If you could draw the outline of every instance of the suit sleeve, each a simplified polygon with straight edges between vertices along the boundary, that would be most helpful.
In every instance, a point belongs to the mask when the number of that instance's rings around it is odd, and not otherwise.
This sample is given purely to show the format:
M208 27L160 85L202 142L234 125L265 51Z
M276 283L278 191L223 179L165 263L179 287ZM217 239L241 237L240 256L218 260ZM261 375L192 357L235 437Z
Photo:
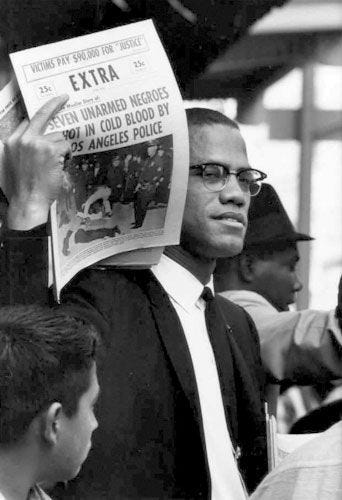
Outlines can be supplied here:
M15 231L7 230L2 233L0 245L0 305L28 304L37 303L44 305L49 303L50 297L48 286L48 238L45 224L29 231Z

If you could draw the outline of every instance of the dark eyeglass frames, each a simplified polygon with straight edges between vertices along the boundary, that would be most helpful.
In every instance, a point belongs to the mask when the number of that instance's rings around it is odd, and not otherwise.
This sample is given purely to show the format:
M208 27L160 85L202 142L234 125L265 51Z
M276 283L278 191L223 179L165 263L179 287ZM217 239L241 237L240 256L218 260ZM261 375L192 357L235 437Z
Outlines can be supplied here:
M202 177L204 186L209 190L213 192L222 191L227 184L231 175L235 175L237 178L239 183L244 190L249 191L251 196L256 196L259 192L261 188L261 183L267 176L266 174L256 169L251 168L247 168L236 171L231 170L229 167L216 163L205 163L201 164L190 166L190 170L197 170Z

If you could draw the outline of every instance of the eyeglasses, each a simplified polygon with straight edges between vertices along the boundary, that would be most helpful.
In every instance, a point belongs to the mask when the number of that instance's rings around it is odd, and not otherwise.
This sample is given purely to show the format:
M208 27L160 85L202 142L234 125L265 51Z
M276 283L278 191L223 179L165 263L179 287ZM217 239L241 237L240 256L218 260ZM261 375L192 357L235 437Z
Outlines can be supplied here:
M202 177L204 186L209 190L213 192L222 191L227 184L231 175L235 175L242 189L249 192L251 196L256 196L259 192L261 188L261 183L267 176L266 174L258 170L250 168L242 169L238 171L232 171L229 167L216 163L205 163L201 164L190 166L190 170L197 170Z

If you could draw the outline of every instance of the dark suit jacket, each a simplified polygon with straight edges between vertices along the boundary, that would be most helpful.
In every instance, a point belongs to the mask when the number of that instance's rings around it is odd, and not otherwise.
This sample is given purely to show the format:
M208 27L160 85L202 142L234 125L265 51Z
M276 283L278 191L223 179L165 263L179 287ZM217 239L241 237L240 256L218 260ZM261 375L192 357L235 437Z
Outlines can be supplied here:
M106 268L106 270L86 269L64 291L62 301L72 304L97 325L102 333L102 351L98 367L101 395L97 414L100 425L93 438L93 448L78 478L68 486L62 497L78 499L139 499L174 498L181 499L210 497L210 482L198 394L190 355L179 319L165 292L150 271L120 271ZM223 323L225 334L214 347L227 419L234 447L241 447L240 468L249 489L254 488L266 471L266 444L262 402L262 373L257 335L251 319L242 309L222 299L217 299L227 326ZM229 359L222 358L222 352L229 350Z

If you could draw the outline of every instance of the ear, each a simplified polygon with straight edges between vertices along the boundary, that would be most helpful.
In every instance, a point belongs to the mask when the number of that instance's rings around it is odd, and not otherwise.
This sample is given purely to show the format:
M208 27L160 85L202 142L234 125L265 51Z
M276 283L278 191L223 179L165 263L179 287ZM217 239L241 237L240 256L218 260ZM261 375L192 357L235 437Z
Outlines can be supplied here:
M42 432L44 440L50 445L54 445L58 442L59 434L61 430L62 405L58 402L54 402L49 406L44 415L43 420L43 432Z
M240 255L239 262L239 272L241 280L247 283L251 283L254 279L255 271L255 259L250 255L244 253Z

